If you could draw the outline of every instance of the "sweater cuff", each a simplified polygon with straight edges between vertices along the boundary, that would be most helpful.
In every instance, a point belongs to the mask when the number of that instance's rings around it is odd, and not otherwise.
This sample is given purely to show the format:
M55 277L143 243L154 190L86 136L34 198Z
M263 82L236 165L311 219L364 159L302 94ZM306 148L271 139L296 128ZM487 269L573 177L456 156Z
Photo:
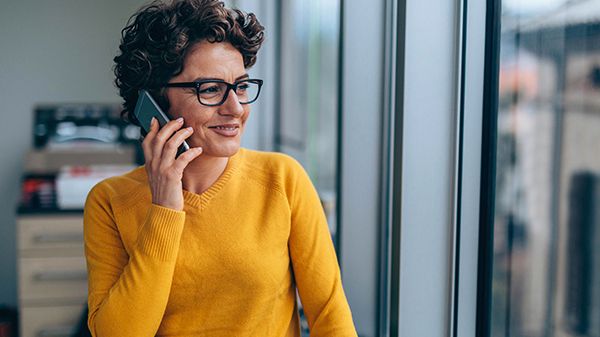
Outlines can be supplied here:
M145 222L138 236L137 244L139 249L148 256L156 258L163 261L168 261L175 260L179 249L180 238L184 227L185 215L185 211L178 211L168 208L152 204L147 214Z

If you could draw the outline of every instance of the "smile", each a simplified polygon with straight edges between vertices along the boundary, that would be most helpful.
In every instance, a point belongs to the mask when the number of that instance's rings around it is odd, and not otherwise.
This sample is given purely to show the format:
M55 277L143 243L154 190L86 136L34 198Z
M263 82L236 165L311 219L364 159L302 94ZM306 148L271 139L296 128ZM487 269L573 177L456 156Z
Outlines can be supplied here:
M218 126L214 127L210 127L213 128L221 130L234 130L238 128L236 127L227 127L221 126Z
M234 137L238 135L239 129L239 125L237 124L226 124L224 125L220 125L212 126L208 127L217 134L226 137Z

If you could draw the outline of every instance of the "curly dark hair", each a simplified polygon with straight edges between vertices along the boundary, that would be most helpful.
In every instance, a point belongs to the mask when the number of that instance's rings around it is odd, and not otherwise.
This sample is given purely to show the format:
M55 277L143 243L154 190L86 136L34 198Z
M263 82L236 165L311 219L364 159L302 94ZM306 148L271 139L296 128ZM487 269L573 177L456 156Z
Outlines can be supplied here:
M133 124L140 125L133 113L140 89L147 89L166 112L170 106L161 86L177 75L182 72L185 54L195 43L205 40L212 42L229 42L242 54L244 66L249 69L256 61L256 55L264 39L264 29L254 14L235 9L226 8L223 2L216 0L180 0L167 3L156 1L142 8L132 15L122 33L120 52L114 59L115 63L114 72L116 76L115 83L124 102L121 115Z

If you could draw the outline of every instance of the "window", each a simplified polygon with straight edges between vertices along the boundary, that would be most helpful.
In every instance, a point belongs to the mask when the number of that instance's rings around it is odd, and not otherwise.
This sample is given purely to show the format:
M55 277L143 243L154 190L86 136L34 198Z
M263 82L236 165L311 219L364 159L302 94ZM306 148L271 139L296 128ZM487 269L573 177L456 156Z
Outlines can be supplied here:
M502 2L497 140L492 293L492 337L600 336L600 43L600 2L592 0L569 1L561 0L529 1L506 1Z

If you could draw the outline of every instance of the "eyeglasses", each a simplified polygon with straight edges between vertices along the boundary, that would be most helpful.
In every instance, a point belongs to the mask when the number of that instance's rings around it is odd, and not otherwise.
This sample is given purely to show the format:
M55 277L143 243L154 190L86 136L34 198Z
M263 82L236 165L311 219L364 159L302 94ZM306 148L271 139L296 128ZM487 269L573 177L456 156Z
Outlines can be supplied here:
M233 90L237 96L240 104L250 104L257 100L264 80L256 79L245 79L237 81L232 84L221 80L211 79L209 80L200 80L192 82L184 82L168 83L162 86L165 87L188 88L195 88L198 101L203 105L208 106L217 106L221 105L227 100L230 90Z

